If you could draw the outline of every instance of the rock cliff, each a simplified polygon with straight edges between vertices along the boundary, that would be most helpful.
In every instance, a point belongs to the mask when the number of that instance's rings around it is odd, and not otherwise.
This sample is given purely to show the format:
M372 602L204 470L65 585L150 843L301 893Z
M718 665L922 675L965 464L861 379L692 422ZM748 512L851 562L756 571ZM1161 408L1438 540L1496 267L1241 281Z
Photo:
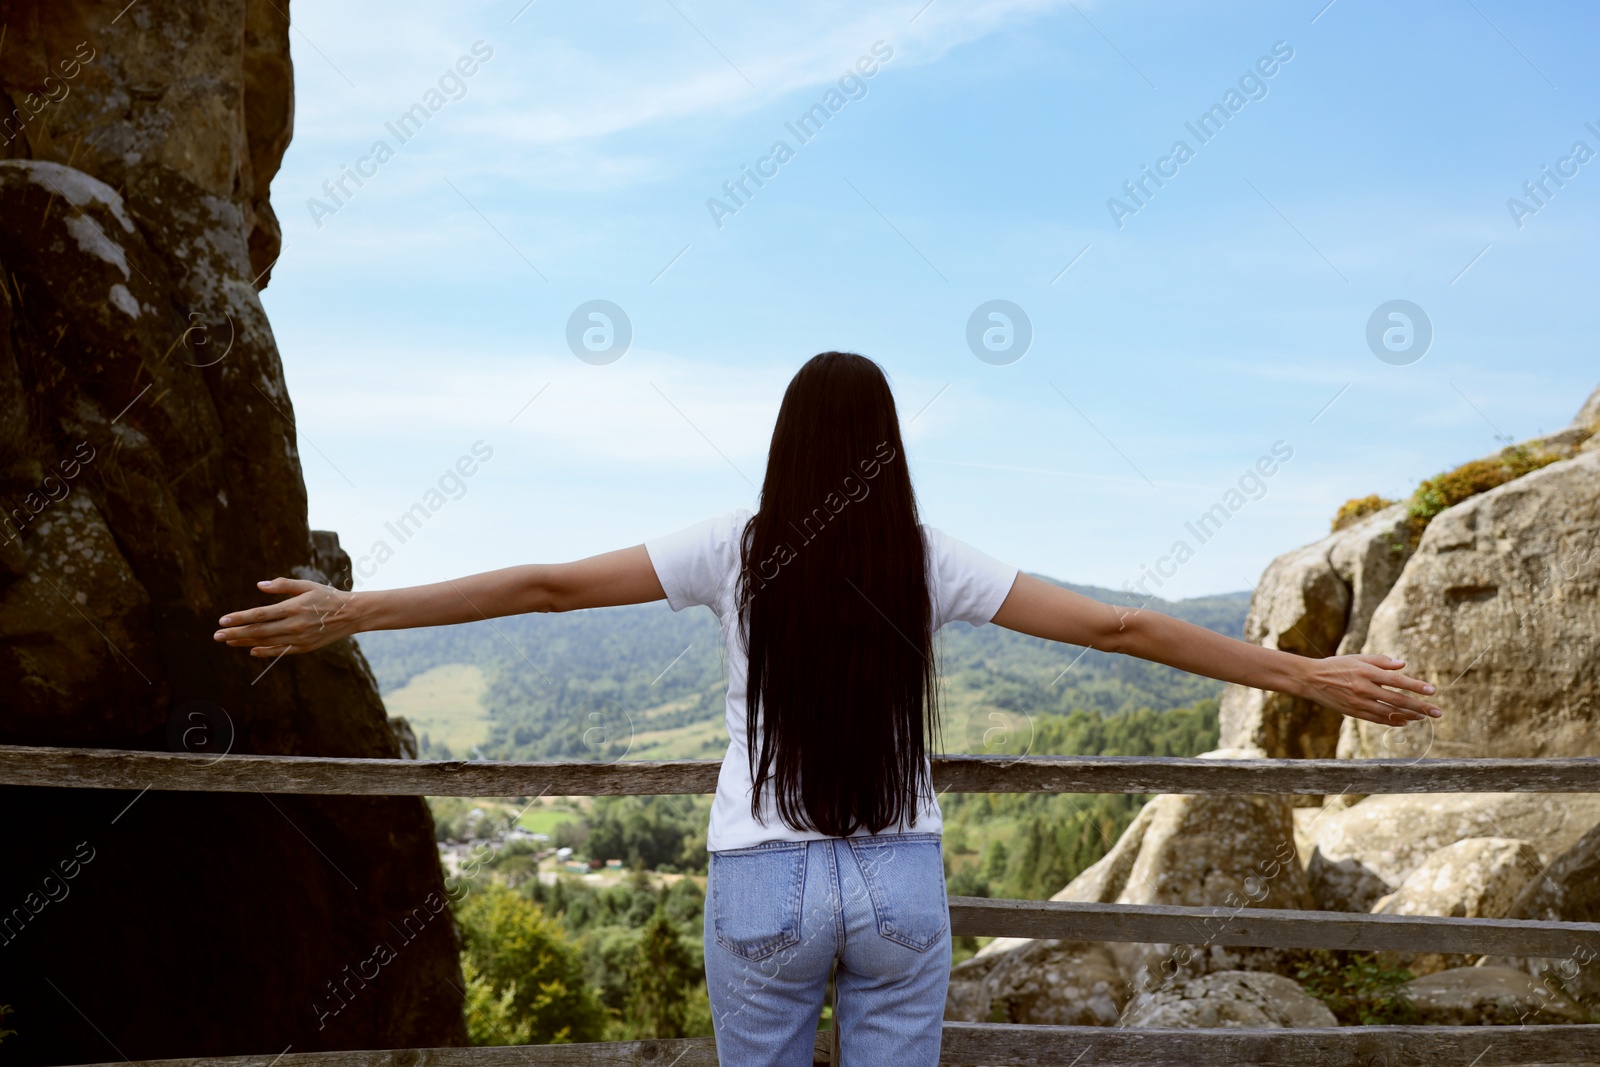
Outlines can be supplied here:
M1251 600L1246 639L1313 658L1362 651L1400 656L1411 674L1436 683L1446 718L1392 730L1344 718L1295 698L1230 685L1221 704L1221 755L1285 757L1600 756L1600 390L1595 390L1570 427L1430 479L1409 502L1356 501L1335 533L1272 561ZM1104 858L1054 896L1058 900L1212 906L1223 923L1231 909L1253 906L1593 923L1600 856L1600 795L1510 793L1298 798L1259 797L1160 796L1148 803ZM1100 945L1007 938L994 941L952 971L948 1019L1162 1026L1326 1025L1326 1009L1298 992L1294 954L1200 946ZM1404 987L1421 1022L1464 1024L1579 1021L1600 1016L1600 961L1582 948L1562 960L1501 960L1424 953L1381 958L1418 976ZM1307 1010L1266 1021L1261 1005L1266 990Z
M1373 616L1363 650L1384 650L1408 661L1410 672L1440 686L1439 704L1451 713L1434 724L1430 755L1528 757L1600 754L1596 725L1600 717L1600 450L1591 450L1533 472L1444 511L1430 523L1413 558ZM1384 727L1353 722L1355 755L1379 755Z
M291 135L292 81L284 0L210 0L184 5L37 1L7 4L0 50L0 404L0 496L5 519L0 548L0 743L392 757L400 754L366 664L352 642L270 668L209 639L221 610L259 601L253 582L277 574L330 578L316 565L290 403L271 330L258 299L281 243L267 189ZM16 1009L5 1048L14 1063L49 1063L330 1049L464 1044L456 938L446 915L403 939L393 931L443 887L428 814L420 799L4 789L11 815L4 880L6 979L0 998ZM379 971L353 978L382 942L398 950Z
M1597 388L1566 430L1516 445L1519 477L1485 479L1478 493L1470 483L1495 456L1461 467L1464 499L1434 501L1420 536L1412 502L1396 504L1270 563L1257 588L1246 625L1246 639L1309 656L1363 652L1395 655L1408 661L1407 672L1435 683L1448 716L1424 730L1394 730L1339 717L1284 696L1229 685L1221 704L1222 745L1260 747L1274 757L1459 755L1540 756L1600 754L1594 726L1600 715L1600 436L1600 394Z
M1292 810L1283 796L1161 795L1146 805L1108 853L1051 899L1099 903L1215 906L1215 915L1196 927L1197 934L1219 936L1244 908L1302 909L1314 906L1301 865L1297 862ZM1122 1013L1133 1009L1130 996L1148 1008L1152 997L1208 975L1244 969L1267 971L1285 966L1285 953L1274 950L1221 947L1213 944L1120 944L1107 946L1018 938L998 938L952 971L946 1018L978 1021L1128 1025ZM1220 758L1246 758L1260 751L1222 750L1208 755Z
M1270 564L1256 589L1246 621L1244 638L1256 644L1317 658L1361 650L1372 616L1399 576L1411 552L1402 532L1406 508L1395 504L1317 542L1279 557ZM1277 758L1332 758L1336 753L1342 717L1299 698L1229 684L1220 705L1221 743L1228 746L1254 746Z

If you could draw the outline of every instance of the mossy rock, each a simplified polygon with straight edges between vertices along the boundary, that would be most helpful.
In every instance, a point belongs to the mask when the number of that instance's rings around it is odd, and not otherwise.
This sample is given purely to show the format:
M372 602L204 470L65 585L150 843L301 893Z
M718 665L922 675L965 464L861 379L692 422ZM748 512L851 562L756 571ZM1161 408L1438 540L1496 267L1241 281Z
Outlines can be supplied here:
M1380 496L1375 493L1367 496L1348 500L1338 509L1332 521L1330 532L1335 533L1347 528L1367 517L1393 505L1395 501Z

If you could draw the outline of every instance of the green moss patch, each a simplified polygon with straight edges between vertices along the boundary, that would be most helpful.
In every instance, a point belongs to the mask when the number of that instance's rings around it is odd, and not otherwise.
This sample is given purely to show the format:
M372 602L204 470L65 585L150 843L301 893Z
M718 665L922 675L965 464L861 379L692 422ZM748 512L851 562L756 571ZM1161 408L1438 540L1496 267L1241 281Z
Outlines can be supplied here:
M1406 501L1407 513L1403 525L1404 545L1415 551L1429 522L1446 509L1564 458L1560 453L1526 445L1513 445L1504 449L1496 456L1472 461L1423 481ZM1339 508L1332 521L1332 531L1337 532L1395 503L1374 494L1348 500Z
M1330 532L1338 532L1394 504L1395 501L1374 494L1348 500L1338 509L1332 521Z

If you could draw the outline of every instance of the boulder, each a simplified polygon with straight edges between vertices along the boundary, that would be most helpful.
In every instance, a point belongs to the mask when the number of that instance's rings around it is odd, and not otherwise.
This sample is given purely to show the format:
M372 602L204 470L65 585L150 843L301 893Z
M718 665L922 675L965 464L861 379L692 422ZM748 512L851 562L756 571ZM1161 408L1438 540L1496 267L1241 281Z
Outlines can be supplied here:
M1325 1028L1339 1025L1329 1008L1305 992L1295 981L1277 974L1236 970L1222 971L1177 982L1154 992L1139 993L1128 1005L1122 1025L1135 1028Z
M1558 856L1523 888L1507 913L1514 918L1553 921L1600 923L1600 826L1595 826Z
M1498 918L1507 915L1519 890L1542 868L1539 853L1526 841L1494 837L1467 838L1433 852L1402 883L1395 892L1379 899L1372 910L1377 914L1424 915L1465 918ZM1472 964L1478 957L1428 952L1394 954L1393 965L1424 975Z
M1293 809L1294 832L1297 857L1303 869L1307 868L1314 850L1316 834L1325 819L1344 808L1335 802L1349 795L1345 794L1338 796L1328 796L1322 806L1314 807L1299 806Z
M1425 915L1466 918L1507 916L1518 891L1542 868L1539 853L1526 841L1506 838L1484 837L1464 839L1435 851L1401 883L1396 891L1380 899L1373 909L1375 913L1402 915Z
M1306 908L1314 905L1295 855L1293 814L1285 798L1278 796L1172 794L1159 796L1149 803L1153 812L1141 835L1138 850L1116 897L1117 903L1239 907Z
M1030 941L1015 950L971 958L952 969L944 1018L954 1021L1020 1023L1087 1026L1116 1026L1130 991L1110 952L1102 945L1049 939Z
M1465 1026L1487 1025L1500 1026L1584 1023L1589 1021L1588 1013L1557 990L1537 983L1525 972L1501 966L1477 966L1455 968L1412 980L1401 987L1415 1008L1419 1023L1426 1025Z
M1252 597L1244 635L1249 641L1311 657L1358 652L1392 655L1408 660L1408 671L1438 684L1447 716L1441 723L1400 731L1339 716L1299 699L1229 684L1220 703L1221 745L1256 745L1274 757L1384 757L1593 754L1594 720L1600 689L1600 509L1600 390L1595 390L1569 427L1521 444L1533 455L1559 457L1557 462L1448 508L1431 521L1414 553L1406 528L1408 504L1401 502L1272 561ZM1360 798L1334 800L1336 807Z
M1319 658L1359 650L1366 638L1369 619L1400 574L1410 551L1400 527L1405 517L1404 505L1394 505L1312 544L1277 557L1266 569L1255 591L1245 626L1244 639L1268 647ZM1220 705L1221 746L1254 746L1275 758L1330 758L1335 755L1343 716L1296 697L1229 684Z
M309 530L292 403L259 292L278 247L267 189L289 137L293 104L286 6L271 0L202 0L175 7L32 0L7 6L0 60L0 109L8 118L0 169L0 422L0 743L393 758L401 754L366 663L352 641L269 665L211 640L221 611L264 602L255 581L280 574L328 578ZM34 900L6 931L5 1001L18 1011L7 1059L20 1064L98 1062L111 1053L146 1059L466 1043L456 933L431 905L445 894L429 815L421 798L5 788L0 798L13 813L0 880L5 907ZM395 957L373 971L375 947L386 943Z
M1246 908L1302 909L1315 906L1296 852L1292 808L1284 796L1163 795L1150 802L1153 813L1143 832L1138 851L1115 902L1212 907L1215 913L1203 925L1206 934L1221 935L1233 915ZM1135 989L1150 990L1183 975L1194 976L1224 969L1281 969L1287 956L1280 950L1201 944L1151 944L1115 945L1114 951Z
M1153 801L1143 806L1133 820L1103 857L1076 877L1065 887L1052 896L1051 900L1093 903L1109 903L1118 901L1139 858L1146 834L1162 807Z
M1588 451L1544 467L1448 508L1432 520L1398 582L1375 613L1363 649L1405 658L1408 673L1434 683L1446 715L1430 724L1431 741L1425 754L1437 757L1499 756L1504 757L1585 756L1600 754L1600 519L1600 451ZM1382 755L1384 727L1362 722L1351 727L1357 736L1353 756Z
M1070 901L1086 903L1117 903L1138 856L1145 833L1158 811L1156 804L1152 802L1145 805L1106 854L1051 897L1052 901ZM1007 953L1033 943L1034 939L1018 937L998 937L979 949L975 959Z
M1300 909L1314 906L1296 850L1293 810L1283 796L1159 795L1146 805L1106 855L1051 898L1055 900L1101 903L1154 904L1212 907L1215 914L1200 925L1206 934L1221 934L1234 914L1247 907ZM1147 990L1181 977L1242 968L1278 969L1289 956L1281 950L1224 947L1219 945L1117 944L1109 947L1122 973L1133 988ZM1023 938L1000 938L981 949L960 979L978 975L977 962L1028 951L1036 942ZM1224 749L1204 755L1215 758L1261 757L1259 749ZM1024 965L1013 972L1018 982L1027 982Z
M1318 823L1307 871L1310 887L1320 909L1369 912L1380 898L1395 891L1434 852L1468 838L1497 837L1528 841L1544 862L1572 846L1587 830L1600 823L1600 794L1479 793L1370 796L1349 807L1326 814Z
M1545 921L1600 923L1600 826L1595 827L1527 883L1507 911L1510 918ZM1592 1009L1600 1009L1600 963L1593 949L1578 945L1568 957L1551 959L1490 959L1485 963L1516 966L1531 973L1541 985L1553 985Z

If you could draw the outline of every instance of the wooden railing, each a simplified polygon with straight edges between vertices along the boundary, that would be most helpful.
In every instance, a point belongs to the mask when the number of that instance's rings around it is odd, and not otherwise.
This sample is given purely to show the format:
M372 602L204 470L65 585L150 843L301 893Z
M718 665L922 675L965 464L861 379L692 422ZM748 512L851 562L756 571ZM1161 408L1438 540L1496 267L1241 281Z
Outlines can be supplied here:
M457 762L238 755L218 756L136 751L0 746L0 785L272 793L468 796L700 794L714 791L719 763L713 760L597 762ZM1328 1067L1351 1065L1474 1067L1600 1062L1600 1024L1484 1027L1384 1026L1323 1029L1146 1029L947 1022L941 1064L1067 1065ZM1285 910L1116 905L951 897L952 934L1247 947L1414 951L1554 958L1600 956L1600 924L1398 916ZM1600 793L1600 759L1232 760L1162 758L945 756L934 759L934 784L940 791L1028 793L1192 793L1287 794L1491 792ZM580 1067L710 1067L718 1062L712 1038L571 1045L384 1050L147 1061L134 1067ZM827 1034L818 1034L816 1062L832 1062Z

